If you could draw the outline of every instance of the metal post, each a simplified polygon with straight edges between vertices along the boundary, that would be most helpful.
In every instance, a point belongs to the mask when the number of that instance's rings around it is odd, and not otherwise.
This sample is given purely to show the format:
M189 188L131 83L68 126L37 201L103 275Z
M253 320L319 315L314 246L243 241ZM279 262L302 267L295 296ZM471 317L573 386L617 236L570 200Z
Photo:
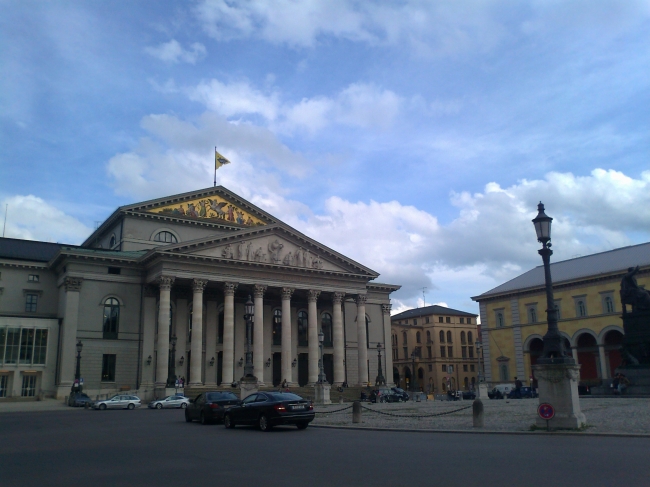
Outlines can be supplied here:
M245 356L246 358L244 370L244 377L254 377L254 367L252 361L251 341L252 319L252 315L246 315L247 334L246 349Z
M175 371L175 355L177 337L174 334L170 339L171 346L170 353L170 358L168 364L168 371L167 386L168 388L175 387L176 376Z
M323 342L319 340L319 359L318 364L319 370L318 379L318 383L321 384L327 383L327 381L326 377L324 373L323 354Z
M375 384L377 386L383 385L385 386L386 385L386 381L383 375L383 372L381 358L381 343L377 343L378 359L378 373Z

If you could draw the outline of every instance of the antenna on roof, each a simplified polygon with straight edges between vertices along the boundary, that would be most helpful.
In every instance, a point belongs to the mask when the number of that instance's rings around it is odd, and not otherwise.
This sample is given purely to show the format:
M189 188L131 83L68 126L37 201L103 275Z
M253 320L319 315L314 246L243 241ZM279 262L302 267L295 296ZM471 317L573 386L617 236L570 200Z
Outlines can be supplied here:
M4 220L3 231L2 237L4 238L5 237L5 233L6 223L7 218L8 204L6 204L5 216Z
M426 304L425 293L427 289L427 287L423 287L422 289L423 297L423 307L426 307Z

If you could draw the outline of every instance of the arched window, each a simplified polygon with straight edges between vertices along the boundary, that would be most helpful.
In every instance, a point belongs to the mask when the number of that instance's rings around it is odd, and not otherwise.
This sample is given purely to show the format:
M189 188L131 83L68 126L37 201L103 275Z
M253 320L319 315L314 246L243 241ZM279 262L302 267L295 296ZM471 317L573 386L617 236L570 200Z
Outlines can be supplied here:
M103 321L103 339L117 339L118 337L120 304L116 298L107 298L104 304Z
M461 343L462 344L466 344L466 335L464 331L461 331L460 337Z
M155 241L165 243L177 243L177 239L175 235L170 232L166 231L160 231L155 235L154 240Z
M419 331L417 332L416 333L416 341L417 343L421 343L421 335Z
M407 345L407 332L404 331L403 334L403 345Z
M605 304L605 312L608 313L613 313L614 311L614 306L613 301L611 297L607 296L604 300Z
M282 345L282 314L281 309L275 309L273 312L273 320L272 327L273 339L272 341L273 345Z
M441 330L439 333L439 339L441 343L445 343L445 338L444 331Z
M303 311L299 311L297 316L298 324L298 346L308 346L308 316L307 312Z
M328 313L323 313L321 317L321 330L324 335L324 339L323 344L324 347L333 347L332 334L332 316Z
M578 316L581 317L587 316L586 315L586 306L584 300L578 300L577 305Z
M470 345L473 344L473 336L471 331L470 330L467 334L467 338L468 342Z
M426 332L427 339L427 343L432 343L430 330Z
M496 316L497 318L497 327L504 327L504 318L503 313L499 312L498 312Z
M452 335L451 331L447 331L447 343L452 343Z
M536 310L534 307L530 307L528 310L529 318L529 322L532 323L536 323L537 321Z
M111 249L115 246L116 242L116 238L115 234L113 234L110 239L109 246L110 250Z

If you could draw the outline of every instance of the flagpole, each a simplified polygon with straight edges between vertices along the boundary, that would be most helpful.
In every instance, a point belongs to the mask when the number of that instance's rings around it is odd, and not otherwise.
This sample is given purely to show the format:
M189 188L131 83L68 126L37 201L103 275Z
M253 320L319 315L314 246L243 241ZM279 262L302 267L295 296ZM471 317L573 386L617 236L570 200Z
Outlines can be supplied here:
M214 177L214 187L216 187L216 173L217 169L216 162L216 156L217 148L215 145L215 160Z

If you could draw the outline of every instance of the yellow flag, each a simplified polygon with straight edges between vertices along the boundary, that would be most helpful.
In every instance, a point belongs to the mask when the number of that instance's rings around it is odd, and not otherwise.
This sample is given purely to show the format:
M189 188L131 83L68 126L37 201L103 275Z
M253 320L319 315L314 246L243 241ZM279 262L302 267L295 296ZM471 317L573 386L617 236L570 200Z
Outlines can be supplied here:
M231 163L230 162L230 161L222 155L215 149L215 170L219 168L223 165Z

